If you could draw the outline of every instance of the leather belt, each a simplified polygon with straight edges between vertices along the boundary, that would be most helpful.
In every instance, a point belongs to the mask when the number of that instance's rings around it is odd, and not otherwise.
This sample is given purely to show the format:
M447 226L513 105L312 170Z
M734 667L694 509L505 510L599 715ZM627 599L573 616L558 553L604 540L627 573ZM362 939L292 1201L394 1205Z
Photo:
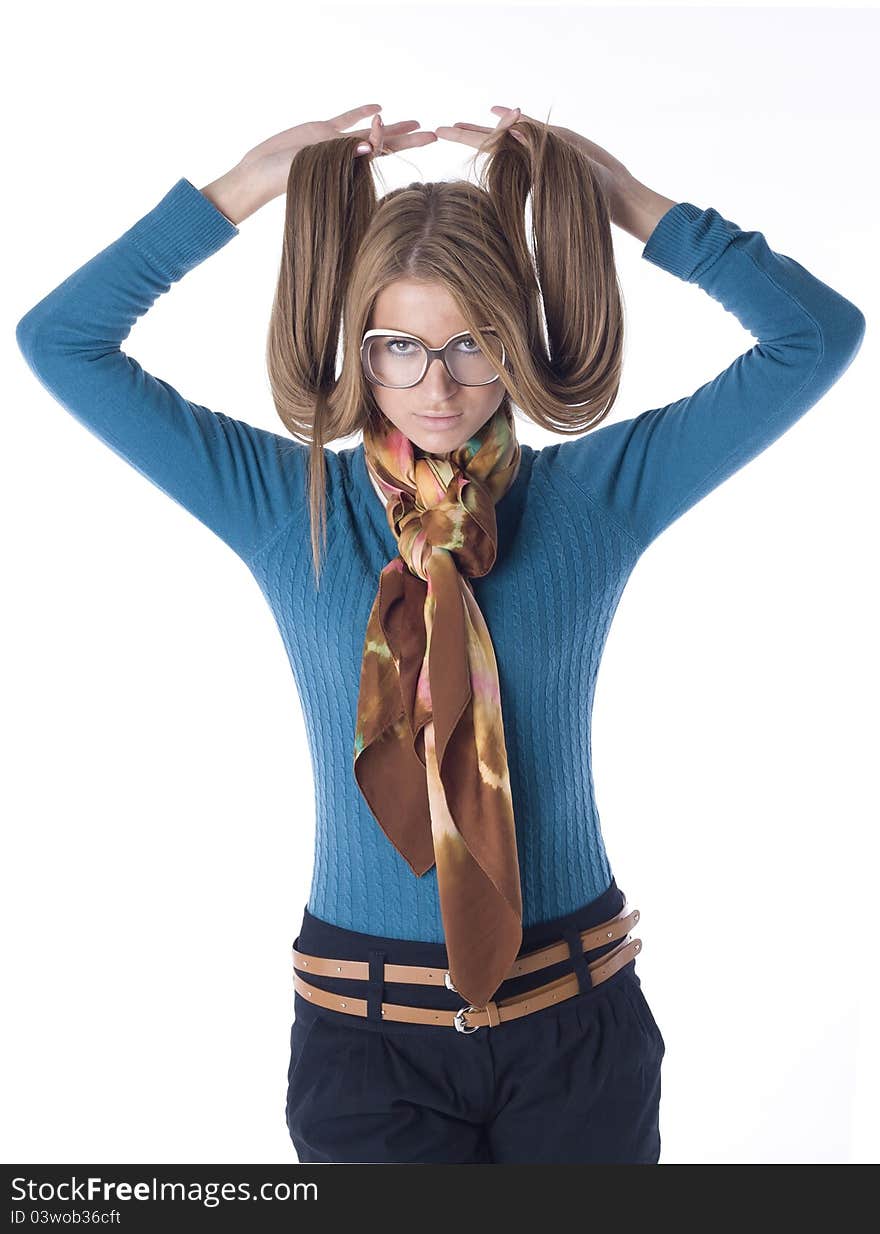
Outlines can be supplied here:
M574 997L581 991L577 973L570 973L523 993L499 1001L491 1000L482 1009L469 1004L454 1011L401 1004L381 1003L381 1016L387 1020L449 1026L467 1034L481 1027L493 1027ZM293 968L320 976L365 981L369 979L369 964L365 961L340 960L304 954L293 947ZM367 1017L367 999L344 996L306 982L295 970L293 980L296 991L313 1003L335 1011ZM614 918L580 933L582 950L587 951L617 939L627 939L631 928L639 919L640 913L624 906ZM592 986L599 985L636 957L642 946L642 940L635 937L587 964ZM385 963L382 981L444 986L456 992L447 969ZM505 981L571 958L571 952L565 940L517 957Z

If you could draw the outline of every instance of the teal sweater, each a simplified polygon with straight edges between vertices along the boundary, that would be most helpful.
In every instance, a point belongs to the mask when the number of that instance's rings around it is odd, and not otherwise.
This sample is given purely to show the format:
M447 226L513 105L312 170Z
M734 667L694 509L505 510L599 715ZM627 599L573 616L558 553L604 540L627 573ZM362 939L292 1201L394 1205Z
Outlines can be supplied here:
M522 463L515 482L497 505L498 559L488 576L470 580L496 648L520 862L525 926L567 913L604 892L613 877L596 808L590 758L591 715L599 660L620 597L638 558L663 530L791 427L843 374L861 346L866 322L860 309L790 258L771 250L760 231L744 231L715 211L680 201L659 220L641 256L718 300L758 340L719 375L685 398L539 449L522 444ZM275 615L303 708L315 782L316 850L308 906L313 915L346 928L396 938L443 941L435 867L417 879L385 836L358 790L353 771L353 743L364 634L380 571L396 553L396 543L366 472L363 446L327 451L328 552L319 589L314 583L306 492L306 446L190 401L120 349L135 323L173 284L240 233L189 180L181 177L148 213L31 308L16 325L18 347L40 383L74 418L221 538L244 561Z

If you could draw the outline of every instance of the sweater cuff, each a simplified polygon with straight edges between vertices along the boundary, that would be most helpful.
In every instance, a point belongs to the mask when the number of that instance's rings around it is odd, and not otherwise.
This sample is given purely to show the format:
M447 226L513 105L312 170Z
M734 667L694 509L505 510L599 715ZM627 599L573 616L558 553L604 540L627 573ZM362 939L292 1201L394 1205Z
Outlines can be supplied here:
M187 178L181 177L156 205L124 234L170 281L176 281L239 234L239 229L198 189Z
M641 256L645 259L686 281L696 282L705 271L726 249L737 235L743 234L737 225L725 219L714 208L703 209L687 201L672 206L659 220L644 247Z

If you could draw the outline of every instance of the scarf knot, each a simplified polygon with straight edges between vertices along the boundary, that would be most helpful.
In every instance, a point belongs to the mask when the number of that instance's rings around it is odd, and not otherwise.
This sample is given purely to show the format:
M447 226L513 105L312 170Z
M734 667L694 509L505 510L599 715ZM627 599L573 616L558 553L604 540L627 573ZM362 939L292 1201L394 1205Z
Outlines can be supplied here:
M497 531L493 500L484 488L457 469L440 495L435 497L435 485L420 479L420 470L429 468L429 460L421 459L416 462L416 495L402 494L395 512L389 520L398 541L398 553L412 573L430 585L429 564L434 549L446 550L451 555L460 574L467 577L479 577L488 573L494 564L497 550ZM431 475L439 482L432 467Z
M497 667L490 633L467 578L486 575L495 563L498 543L495 504L513 483L522 457L509 408L497 411L476 435L446 457L415 456L413 443L398 430L364 429L364 450L368 471L397 542L398 554L383 568L365 634L354 746L354 774L360 790L384 833L418 877L435 866L450 976L457 991L475 1006L484 1007L511 970L522 942L522 901L515 829Z

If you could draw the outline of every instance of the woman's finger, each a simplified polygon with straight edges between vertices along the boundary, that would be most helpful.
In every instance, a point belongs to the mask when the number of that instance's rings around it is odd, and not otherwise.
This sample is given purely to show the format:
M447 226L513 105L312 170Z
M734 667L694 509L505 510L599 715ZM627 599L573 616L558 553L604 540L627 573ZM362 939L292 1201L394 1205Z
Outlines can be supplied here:
M384 143L381 148L375 148L371 146L367 149L362 150L358 147L355 152L357 156L369 154L379 157L405 149L420 147L432 143L437 140L437 136L431 132L420 132L398 137Z
M419 130L419 121L402 121L386 127L377 114L374 118L369 130L363 130L358 134L371 144L372 150L356 150L356 155L373 153L374 157L379 157L405 149L418 147L430 144L437 140L436 134L429 130Z
M473 125L470 130L457 126L439 126L434 130L439 138L475 147L480 145L484 134L492 131L487 129L483 130Z
M532 120L533 118L522 113L519 108L510 108L498 106L493 106L490 110L495 113L500 115L504 118L512 113L516 113L516 119L521 119Z
M432 143L437 140L436 134L432 132L420 132L406 135L391 139L390 142L386 137L386 146L392 151L423 146Z
M438 137L468 145L478 148L486 136L496 131L497 125L495 129L465 122L458 122L453 126L438 126L435 130ZM525 138L514 128L510 128L511 134L522 144Z
M419 128L419 122L415 120L397 122L392 125L383 125L385 136L392 135ZM372 130L372 126L370 129L359 129L348 135L368 138Z
M342 113L325 121L329 124L336 128L343 129L363 119L371 113L376 112L381 110L381 104L368 104Z

